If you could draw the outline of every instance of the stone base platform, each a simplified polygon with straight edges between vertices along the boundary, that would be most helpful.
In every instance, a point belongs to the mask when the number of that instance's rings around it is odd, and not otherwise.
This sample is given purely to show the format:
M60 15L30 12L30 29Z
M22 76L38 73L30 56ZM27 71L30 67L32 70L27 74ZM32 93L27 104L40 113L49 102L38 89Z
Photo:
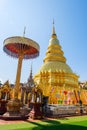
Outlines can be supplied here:
M82 106L68 105L60 105L52 104L48 104L45 109L45 113L44 111L45 116L50 117L66 117L69 116L67 117L72 116L85 115L87 115L87 106Z
M27 115L23 115L20 113L12 113L6 112L5 114L0 116L0 119L7 120L24 120L28 119L29 116Z

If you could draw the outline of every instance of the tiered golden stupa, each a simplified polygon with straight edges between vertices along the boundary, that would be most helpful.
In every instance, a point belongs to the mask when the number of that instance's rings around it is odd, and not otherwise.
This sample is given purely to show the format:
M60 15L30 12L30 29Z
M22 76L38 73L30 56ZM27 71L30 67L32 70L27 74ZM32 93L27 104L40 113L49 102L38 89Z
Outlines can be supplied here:
M10 84L8 80L0 87L0 100L4 100L2 101L7 100L8 100L12 98L13 96L13 89Z
M79 75L78 77L67 64L66 62L66 58L64 56L64 52L63 52L60 44L58 38L57 40L57 36L55 32L54 24L53 23L52 34L51 39L50 39L48 47L45 58L44 59L44 63L41 67L39 71L34 77L34 81L37 82L37 83L42 90L43 91L43 95L48 96L49 96L49 103L52 104L76 104L81 100L80 97L80 92L78 82Z

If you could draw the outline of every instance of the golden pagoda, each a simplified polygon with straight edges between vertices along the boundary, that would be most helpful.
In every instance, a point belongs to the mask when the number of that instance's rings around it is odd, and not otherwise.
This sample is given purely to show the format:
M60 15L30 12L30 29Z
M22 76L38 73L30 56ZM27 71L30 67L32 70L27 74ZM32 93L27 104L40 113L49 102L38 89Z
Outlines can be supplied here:
M6 101L12 98L13 96L13 87L12 89L10 82L9 84L9 80L7 80L0 88L0 100L2 100L2 101L6 100Z
M67 104L69 105L73 104L77 104L79 102L80 98L80 91L78 81L79 76L76 75L69 66L66 62L66 58L64 57L64 53L57 37L55 30L54 24L53 22L52 35L49 42L48 48L46 52L46 55L43 61L44 63L41 67L38 73L34 75L34 80L39 86L42 90L44 96L48 96L49 97L49 101L47 101L51 104Z

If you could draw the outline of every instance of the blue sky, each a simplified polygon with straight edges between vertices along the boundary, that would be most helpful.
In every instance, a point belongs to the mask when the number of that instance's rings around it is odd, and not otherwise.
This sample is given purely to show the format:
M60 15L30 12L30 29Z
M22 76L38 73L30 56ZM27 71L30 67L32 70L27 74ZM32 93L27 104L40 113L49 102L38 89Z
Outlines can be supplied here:
M26 32L25 36L30 38L36 41L40 46L40 56L37 58L33 60L33 75L38 72L38 71L43 63L43 59L45 56L46 51L48 46L51 35L52 29L52 22L54 17L55 25L55 30L61 45L64 52L64 56L65 56L67 60L67 64L72 68L73 72L80 76L79 81L83 81L87 80L87 0L0 0L0 62L0 79L4 82L9 79L10 83L14 83L16 78L16 74L17 68L18 59L15 59L9 56L4 52L3 51L3 43L4 39L5 39L12 36L23 36L23 32L25 25L26 27ZM23 60L22 70L21 77L21 82L26 82L28 78L30 72L31 64L32 60Z

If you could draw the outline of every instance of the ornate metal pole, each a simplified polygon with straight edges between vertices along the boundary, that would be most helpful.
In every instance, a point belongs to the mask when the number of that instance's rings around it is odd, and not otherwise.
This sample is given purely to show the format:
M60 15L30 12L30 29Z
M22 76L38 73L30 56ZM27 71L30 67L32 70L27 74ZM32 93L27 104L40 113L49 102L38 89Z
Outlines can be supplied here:
M23 54L21 54L19 55L18 64L17 70L16 79L14 91L14 98L17 99L18 99L18 95L20 83L21 71L22 66Z

